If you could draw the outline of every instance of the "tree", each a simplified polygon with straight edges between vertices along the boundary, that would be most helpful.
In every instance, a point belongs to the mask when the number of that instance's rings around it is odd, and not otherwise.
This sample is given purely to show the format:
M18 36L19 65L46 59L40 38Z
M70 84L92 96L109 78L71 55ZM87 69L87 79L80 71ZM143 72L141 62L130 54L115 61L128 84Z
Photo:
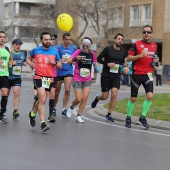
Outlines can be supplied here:
M73 42L77 45L79 46L80 42L81 39L85 32L88 31L88 26L91 26L91 31L92 31L96 34L97 40L97 45L99 48L103 48L104 46L102 43L102 36L104 36L105 40L109 43L110 43L110 39L109 38L110 34L113 34L114 28L110 29L108 29L108 25L109 21L113 18L109 15L109 8L110 4L114 2L118 3L121 1L115 0L94 0L86 1L82 0L78 0L76 1L70 1L64 2L66 1L60 1L59 6L60 11L61 13L65 11L66 11L74 16L74 22L76 22L76 16L80 18L78 21L81 26L81 31L79 28L79 33L75 39L73 39Z

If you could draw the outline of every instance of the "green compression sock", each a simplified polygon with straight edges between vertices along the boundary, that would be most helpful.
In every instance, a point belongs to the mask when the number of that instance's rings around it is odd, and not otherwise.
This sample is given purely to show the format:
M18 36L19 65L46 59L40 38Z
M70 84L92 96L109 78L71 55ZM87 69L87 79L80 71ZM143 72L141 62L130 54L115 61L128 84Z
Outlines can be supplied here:
M134 106L134 102L133 104L130 100L128 100L127 109L127 116L130 117L131 117Z
M45 122L46 121L41 121L41 124Z
M146 117L144 116L146 116L149 109L152 103L152 101L149 101L145 99L144 104L143 102L142 112L142 116Z
M36 115L35 116L34 112L31 112L31 117L35 117Z

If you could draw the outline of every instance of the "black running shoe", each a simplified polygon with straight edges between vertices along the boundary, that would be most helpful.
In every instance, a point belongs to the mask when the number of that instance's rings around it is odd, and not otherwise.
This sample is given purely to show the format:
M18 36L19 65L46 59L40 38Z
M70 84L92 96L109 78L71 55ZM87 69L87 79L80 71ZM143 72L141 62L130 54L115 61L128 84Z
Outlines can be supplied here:
M149 127L149 126L145 117L141 116L139 119L138 123L142 125L142 127L148 129Z
M48 124L47 126L45 122L44 122L42 123L41 124L41 132L44 132L50 129L50 126Z
M7 124L8 122L8 121L5 116L0 116L0 120L3 124Z
M99 101L97 98L99 96L97 95L91 104L91 107L94 108L95 108L97 104Z
M131 118L129 117L126 118L125 127L130 128L131 128Z
M65 116L66 116L67 110L66 108L63 112L62 110L62 115Z
M53 115L51 115L49 116L47 121L53 123L55 122L55 117L54 119Z
M114 119L110 116L106 115L106 120L109 121L114 122Z
M17 119L19 116L19 112L17 111L15 112L13 112L13 119Z
M57 112L56 108L53 108L52 115L52 116L56 117L56 112Z
M36 122L35 121L35 116L33 117L31 116L31 112L28 113L29 119L29 123L31 127L35 127Z

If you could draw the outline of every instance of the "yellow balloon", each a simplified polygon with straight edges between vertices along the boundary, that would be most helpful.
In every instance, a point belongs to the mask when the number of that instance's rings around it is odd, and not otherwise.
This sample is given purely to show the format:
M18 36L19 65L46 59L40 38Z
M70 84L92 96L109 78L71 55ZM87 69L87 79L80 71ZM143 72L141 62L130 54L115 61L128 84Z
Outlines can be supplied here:
M73 25L73 21L72 17L68 14L67 13L63 13L61 14L57 17L56 22L57 26L63 31L70 31L71 30Z

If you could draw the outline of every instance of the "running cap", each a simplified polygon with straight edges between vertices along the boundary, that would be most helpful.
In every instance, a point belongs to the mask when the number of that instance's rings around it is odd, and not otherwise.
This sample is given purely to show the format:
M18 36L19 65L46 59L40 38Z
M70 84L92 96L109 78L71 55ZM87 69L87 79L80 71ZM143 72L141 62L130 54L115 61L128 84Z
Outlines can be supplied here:
M13 46L15 44L21 44L22 45L23 44L20 39L14 39L12 42Z

